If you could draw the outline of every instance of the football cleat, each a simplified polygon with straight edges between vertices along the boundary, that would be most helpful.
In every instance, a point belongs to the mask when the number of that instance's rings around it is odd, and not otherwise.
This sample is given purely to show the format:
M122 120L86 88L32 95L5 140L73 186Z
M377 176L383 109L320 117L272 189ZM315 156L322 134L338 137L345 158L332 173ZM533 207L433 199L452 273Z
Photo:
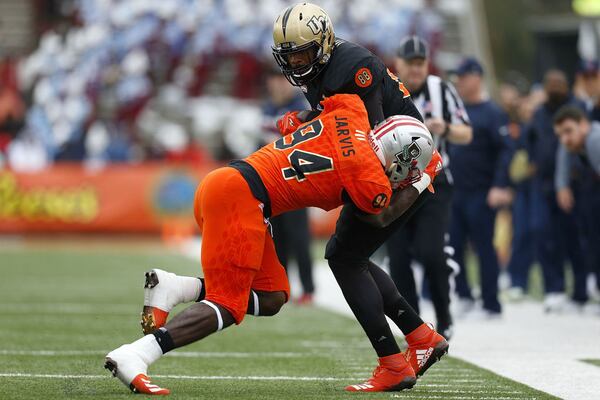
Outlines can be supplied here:
M171 391L153 384L146 374L147 372L147 365L141 357L136 352L132 350L130 345L124 345L106 355L104 367L110 371L114 377L116 377L127 387L133 392L137 393L155 395L168 395Z
M178 293L176 275L159 269L153 269L145 273L144 294L144 306L141 315L141 325L144 334L150 334L165 325L170 311L178 304Z
M360 384L350 385L345 388L346 391L355 392L372 392L399 391L412 388L416 382L416 378L415 373L411 366L407 361L402 353L399 353L384 357L379 358L379 365L375 369L372 377L365 382Z
M419 377L436 362L440 360L443 355L447 354L449 345L445 338L425 323L406 336L406 340L408 344L408 348L406 351L406 359L410 364L415 372L417 377Z

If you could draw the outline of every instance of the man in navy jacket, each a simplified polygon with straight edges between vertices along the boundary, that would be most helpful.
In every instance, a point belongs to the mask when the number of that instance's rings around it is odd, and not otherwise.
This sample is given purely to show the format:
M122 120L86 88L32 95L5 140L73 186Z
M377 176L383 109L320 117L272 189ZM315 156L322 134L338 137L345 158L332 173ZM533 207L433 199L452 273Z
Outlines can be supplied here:
M562 211L557 202L554 182L558 141L553 125L553 118L561 107L568 104L579 105L583 110L584 106L569 93L569 86L565 74L558 70L549 70L544 77L544 87L548 100L536 110L527 133L527 143L529 158L535 166L535 173L532 179L532 221L532 225L537 259L541 265L544 278L545 298L544 306L547 312L561 312L568 301L565 294L564 265L568 257L573 269L575 284L573 298L576 302L583 303L587 300L585 271L580 239L576 224L575 209L568 212Z
M453 161L450 166L455 187L455 196L453 200L450 230L450 244L454 249L454 258L461 267L461 271L457 277L457 292L464 304L474 304L470 289L466 279L464 255L467 240L471 241L479 258L483 311L477 313L487 317L500 316L501 306L498 300L498 288L497 283L499 272L498 260L493 244L496 208L510 203L512 195L509 186L508 168L513 152L513 148L506 126L509 118L495 103L485 98L482 79L483 69L479 62L471 57L462 62L457 71L458 78L457 89L463 100L473 129L473 139L470 144L462 146L454 145L450 146L450 156Z

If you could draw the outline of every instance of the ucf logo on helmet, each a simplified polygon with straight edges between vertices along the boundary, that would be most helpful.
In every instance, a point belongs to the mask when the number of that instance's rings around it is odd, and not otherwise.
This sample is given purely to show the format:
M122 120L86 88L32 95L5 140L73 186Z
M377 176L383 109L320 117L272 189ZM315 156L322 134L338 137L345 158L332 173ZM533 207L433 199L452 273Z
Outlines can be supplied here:
M323 27L325 23L325 17L322 15L317 16L313 15L311 19L307 22L307 26L311 29L312 33L316 35L317 34L323 30Z
M421 153L421 150L416 141L417 138L413 137L411 143L403 147L402 151L395 155L398 161L403 164L411 164L412 160L418 159Z

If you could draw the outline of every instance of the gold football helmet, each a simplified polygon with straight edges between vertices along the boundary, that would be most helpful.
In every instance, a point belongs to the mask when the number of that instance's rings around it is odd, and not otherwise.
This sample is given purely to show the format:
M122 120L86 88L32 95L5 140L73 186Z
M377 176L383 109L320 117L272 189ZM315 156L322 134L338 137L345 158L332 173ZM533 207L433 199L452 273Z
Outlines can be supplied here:
M332 24L328 15L322 8L310 3L299 3L286 8L275 20L273 31L274 46L272 48L273 54L282 72L291 83L296 86L305 85L317 76L330 59L335 41L335 36Z

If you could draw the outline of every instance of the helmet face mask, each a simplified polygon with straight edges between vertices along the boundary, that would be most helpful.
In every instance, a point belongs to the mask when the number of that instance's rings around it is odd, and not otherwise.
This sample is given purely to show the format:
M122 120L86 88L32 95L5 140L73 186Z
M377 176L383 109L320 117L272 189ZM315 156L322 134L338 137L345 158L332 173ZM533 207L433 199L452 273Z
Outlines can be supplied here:
M295 86L302 86L307 84L317 77L329 61L335 42L335 37L332 25L328 15L318 6L308 3L301 3L286 8L275 20L273 31L274 44L272 48L273 55L282 72L291 84Z
M274 57L281 70L284 75L292 85L297 86L305 85L316 77L322 68L321 64L323 57L322 47L317 42L310 42L300 46L289 45L287 49L282 46L281 48L272 48ZM289 60L295 57L308 59L306 64L295 65Z

